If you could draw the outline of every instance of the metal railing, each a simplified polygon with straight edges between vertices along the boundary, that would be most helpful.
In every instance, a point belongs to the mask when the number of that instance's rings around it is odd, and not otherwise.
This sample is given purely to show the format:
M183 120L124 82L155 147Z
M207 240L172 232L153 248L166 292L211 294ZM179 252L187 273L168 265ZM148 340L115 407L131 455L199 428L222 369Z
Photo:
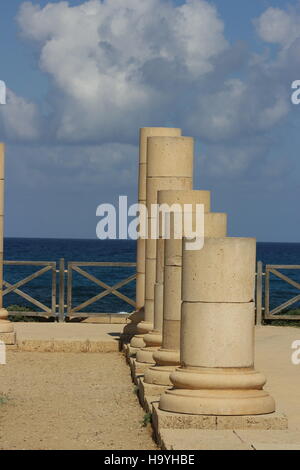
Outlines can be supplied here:
M81 310L110 294L114 295L135 308L136 304L134 300L118 291L122 287L136 279L136 273L119 282L112 286L110 286L93 275L81 268L84 267L111 267L115 268L136 267L136 263L131 263L99 262L77 262L73 261L68 263L67 276L67 315L74 317L84 317L102 315L101 313L93 312L94 313L84 312ZM72 305L72 287L73 271L74 271L105 290L74 307Z
M105 312L82 312L84 308L111 294L117 297L135 308L135 301L119 291L119 289L132 281L136 279L136 273L112 286L110 286L93 275L81 268L84 267L111 267L115 268L136 267L136 263L88 262L68 262L67 269L65 269L65 260L61 258L57 270L57 263L48 261L4 261L4 265L13 266L42 266L42 268L27 276L21 280L12 284L3 279L3 296L13 292L40 310L13 311L9 310L9 314L13 316L33 316L54 317L62 323L68 316L75 317L83 317L111 315ZM73 280L73 273L74 271L105 290L74 307L72 304ZM20 288L49 271L52 273L49 287L51 290L51 305L49 306L42 302L27 293L23 292ZM65 282L67 276L67 303L65 303ZM57 284L58 286L58 304L57 301Z
M4 278L3 283L3 297L10 293L14 293L24 299L32 305L39 308L39 311L28 311L24 312L16 311L9 311L10 315L35 316L45 316L49 317L57 315L56 294L56 262L44 261L4 261L3 264L10 266L42 266L42 268L19 281L13 284L9 283ZM51 273L51 305L48 306L26 293L19 288L23 286L35 279L50 271Z
M84 309L110 294L114 295L135 309L135 301L119 291L120 288L128 284L136 279L136 273L110 286L94 275L86 271L83 267L132 268L136 267L136 263L92 262L84 262L72 261L67 263L67 269L65 269L65 259L60 259L58 267L56 262L48 261L4 261L4 266L35 266L41 268L13 284L3 279L3 296L13 293L25 300L38 309L30 311L9 311L10 315L54 317L61 322L65 321L66 317L97 317L110 314L106 312L83 312ZM300 283L279 271L283 270L300 270L300 265L266 265L264 270L263 264L260 260L257 264L255 301L256 305L256 324L260 325L265 320L300 320L300 314L294 314L282 313L290 306L300 301ZM74 271L102 289L102 291L77 305L73 306L73 275ZM51 301L49 306L20 289L33 280L48 272L52 273L49 284ZM272 292L270 274L299 290L298 294L274 308L270 309L270 297ZM65 285L67 289L67 301L65 304Z
M300 270L300 265L273 265L267 264L265 267L265 272L263 272L263 264L260 260L257 264L256 283L256 323L260 325L265 320L293 320L295 321L300 320L300 314L289 315L288 313L279 314L285 311L285 309L300 301L300 283L292 279L278 270ZM270 309L271 282L270 275L273 274L278 279L292 286L299 291L299 294L282 303L274 308ZM263 304L263 298L264 300L264 307Z

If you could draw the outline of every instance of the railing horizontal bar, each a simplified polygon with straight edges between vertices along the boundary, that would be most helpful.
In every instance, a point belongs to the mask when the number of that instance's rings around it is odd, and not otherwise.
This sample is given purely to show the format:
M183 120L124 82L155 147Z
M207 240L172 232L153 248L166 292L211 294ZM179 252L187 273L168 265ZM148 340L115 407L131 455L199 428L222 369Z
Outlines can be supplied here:
M266 315L264 318L268 320L300 320L300 315Z
M278 269L300 269L300 265L266 265L266 269L269 270L273 268Z
M78 312L74 313L68 312L66 316L69 317L104 317L108 316L116 318L119 316L121 318L127 318L130 314L131 313L122 314L112 313L108 313L90 312Z
M135 267L136 265L136 263L129 263L105 262L68 262L68 263L70 267L75 266L86 266L113 267Z
M9 311L8 314L14 316L24 316L43 317L56 317L57 315L51 312L40 312L32 311L34 312L23 311L25 312L19 311Z
M24 265L41 266L47 266L56 267L56 262L42 261L3 261L3 264L8 265Z

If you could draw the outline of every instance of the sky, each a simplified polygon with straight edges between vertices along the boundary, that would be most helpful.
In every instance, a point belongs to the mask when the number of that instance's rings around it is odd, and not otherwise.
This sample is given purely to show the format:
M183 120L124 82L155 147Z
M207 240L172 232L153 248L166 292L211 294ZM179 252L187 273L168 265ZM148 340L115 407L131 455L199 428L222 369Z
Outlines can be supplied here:
M212 190L212 209L217 212L228 212L229 236L254 236L260 241L300 242L299 183L300 107L291 103L291 83L300 79L300 0L186 0L147 0L29 1L5 0L0 7L0 78L7 84L7 104L0 106L0 139L6 146L5 235L16 237L96 238L96 209L99 204L118 201L119 195L128 195L130 204L137 201L138 132L140 127L155 126L181 127L184 135L195 137L195 188Z

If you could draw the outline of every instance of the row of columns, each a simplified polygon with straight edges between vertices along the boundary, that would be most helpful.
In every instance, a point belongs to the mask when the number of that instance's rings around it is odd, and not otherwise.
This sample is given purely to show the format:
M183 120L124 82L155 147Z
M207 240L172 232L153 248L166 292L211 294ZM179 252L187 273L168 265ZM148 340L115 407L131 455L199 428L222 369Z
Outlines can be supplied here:
M151 227L151 204L157 204L158 191L166 189L192 189L193 183L192 179L193 175L193 138L181 137L181 130L173 128L171 129L164 128L165 136L161 128L154 128L149 128L140 130L140 144L144 150L146 146L146 180L144 177L145 173L139 172L139 194L144 194L146 198L145 200L148 213L148 228ZM144 302L143 317L142 321L138 323L137 328L138 334L133 337L130 344L132 348L140 348L146 346L144 335L154 328L154 287L156 279L156 253L157 245L156 240L149 237L145 241L145 257L137 261L138 268L140 272L144 269L144 278L145 280L144 289L139 282L136 287L136 296L140 298L144 295ZM145 192L143 193L141 187L144 185ZM144 158L144 152L139 156Z
M5 171L5 145L2 143L0 143L0 341L10 345L15 343L15 335L14 330L13 323L8 320L8 314L7 310L3 308L3 263L4 241L4 193Z
M172 212L170 238L153 240L148 236L145 242L145 256L139 258L141 251L138 245L138 274L144 272L145 284L137 283L138 311L144 314L137 326L138 335L132 338L129 349L131 355L136 353L136 366L144 365L144 383L163 386L158 408L164 411L193 414L222 415L244 415L272 413L275 409L274 399L263 389L265 377L254 370L254 333L255 311L254 296L256 245L256 239L227 237L227 214L211 212L210 191L192 190L194 147L193 138L162 134L162 128L158 128L158 137L155 128L141 129L140 145L143 145L144 171L139 173L139 197L143 193L148 211L153 203L173 205L177 204L181 210L188 203L195 224L196 204L202 204L204 208L204 246L198 250L186 249L194 233L194 229L181 240L175 239L176 225L180 219ZM177 129L165 129L165 133L181 132ZM144 294L144 309L141 300Z

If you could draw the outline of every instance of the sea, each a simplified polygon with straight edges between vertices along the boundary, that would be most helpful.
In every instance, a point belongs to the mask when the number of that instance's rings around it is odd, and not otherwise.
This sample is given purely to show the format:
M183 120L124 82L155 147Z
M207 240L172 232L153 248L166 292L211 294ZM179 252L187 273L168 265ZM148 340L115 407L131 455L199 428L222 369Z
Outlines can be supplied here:
M66 270L69 262L125 262L136 263L136 242L132 240L105 240L26 238L5 238L4 245L4 257L6 261L47 261L56 262L58 268L60 259L64 258ZM264 265L268 264L285 265L300 265L300 243L272 243L262 242L257 244L257 260L262 261ZM105 290L73 270L72 275L72 308L76 307ZM135 273L135 267L102 267L80 266L83 270L99 279L107 285L112 286L131 276ZM20 290L48 306L51 304L51 286L52 278L51 273L47 272L25 284L20 286ZM111 313L130 312L134 309L128 304L111 293L84 308L79 312L94 313ZM270 285L270 307L274 308L300 293L298 289L272 275L271 274ZM6 282L12 285L41 269L41 266L33 266L5 265L4 270L4 278ZM38 311L37 307L32 306L30 302L13 292L4 295L4 306L16 305ZM121 293L134 300L135 296L135 280L118 289ZM285 269L280 271L300 284L300 270ZM300 308L299 302L289 308ZM67 273L66 272L65 289L65 299L66 295ZM57 276L57 293L58 291L58 274Z

